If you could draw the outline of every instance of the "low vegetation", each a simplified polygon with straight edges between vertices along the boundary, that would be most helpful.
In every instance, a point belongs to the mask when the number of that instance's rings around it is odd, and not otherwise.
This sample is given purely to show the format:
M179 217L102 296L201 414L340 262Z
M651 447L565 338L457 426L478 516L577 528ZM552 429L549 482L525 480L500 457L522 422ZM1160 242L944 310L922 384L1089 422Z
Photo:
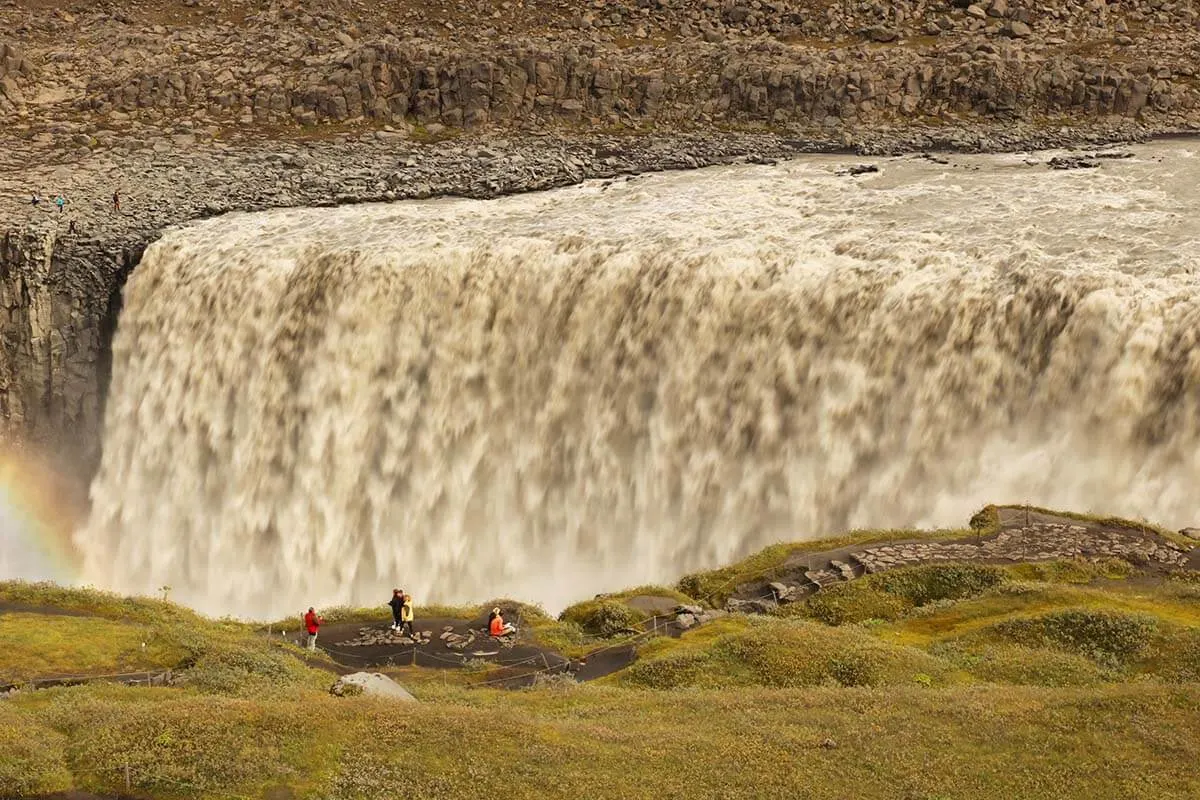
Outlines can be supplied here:
M672 609L679 604L691 604L696 601L676 589L657 586L641 586L613 594L607 594L569 606L559 616L559 622L576 625L582 632L590 636L607 638L622 634L639 633L641 625L656 615L669 615Z
M423 702L398 705L367 696L331 697L333 663L281 641L277 630L299 620L262 625L208 619L168 602L38 584L0 583L0 677L14 684L53 674L99 674L130 669L172 669L177 679L171 686L150 688L101 683L19 692L0 703L0 796L39 797L75 790L143 797L159 800L290 797L299 800L373 800L403 796L434 798L584 796L634 798L803 796L820 800L849 797L948 800L990 797L1188 800L1199 796L1200 722L1200 580L1195 572L1144 574L1126 561L1063 561L1013 565L942 564L894 570L828 589L773 616L731 614L672 638L633 636L649 617L695 599L718 605L738 583L761 580L796 555L846 544L845 539L769 548L734 566L685 577L676 588L640 587L580 602L553 619L539 608L504 600L467 608L419 608L418 616L481 619L494 604L503 606L529 636L574 657L612 644L638 644L637 661L604 679L581 685L563 677L513 692L480 685L497 667L480 661L450 673L414 667L387 668ZM325 610L326 621L379 622L389 617L381 608ZM999 520L986 509L975 520L980 536ZM893 534L868 532L874 542Z
M157 798L262 797L285 786L291 797L354 800L473 797L545 798L548 790L559 796L642 798L701 796L748 799L802 792L807 798L969 798L1019 796L1025 798L1194 798L1200 689L1193 686L1121 685L1101 690L953 686L933 689L916 684L878 688L838 688L657 691L594 686L514 692L454 689L425 691L422 704L397 706L366 697L336 698L316 693L300 695L296 702L199 696L181 690L102 687L52 690L12 701L0 713L0 737L8 736L2 775L25 794L76 787L113 793L123 789L126 767L136 793Z
M620 675L619 683L658 689L686 687L722 688L750 686L793 688L808 686L870 686L942 683L948 671L945 664L919 649L886 643L862 630L834 628L802 620L772 620L746 621L741 618L725 618L708 626L707 638L688 637L678 640L659 640L646 647L638 661Z
M911 567L868 576L860 580L836 585L814 595L802 603L781 607L781 613L788 616L808 616L830 625L864 622L870 620L895 620L907 615L915 609L940 601L963 599L976 596L1003 583L1008 577L1002 568L988 565L934 565Z

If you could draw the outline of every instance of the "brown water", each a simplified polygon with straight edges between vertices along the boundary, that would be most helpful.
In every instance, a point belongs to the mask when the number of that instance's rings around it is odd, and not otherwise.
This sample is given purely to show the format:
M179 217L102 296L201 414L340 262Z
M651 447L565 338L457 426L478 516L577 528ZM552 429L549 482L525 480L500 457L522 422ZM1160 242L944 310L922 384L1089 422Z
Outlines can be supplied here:
M1144 516L1168 524L1195 524L1200 476L1200 159L1194 144L1162 143L1097 170L1060 172L1011 156L956 158L954 167L916 159L881 160L882 173L852 180L832 174L841 161L823 158L656 176L486 202L450 200L232 215L174 231L150 248L128 285L117 337L103 464L92 488L93 518L77 535L87 580L124 590L150 591L169 583L175 597L207 610L261 618L324 603L381 603L400 585L425 603L515 595L557 608L576 598L723 563L776 540L814 537L857 526L960 525L986 501L1023 502Z

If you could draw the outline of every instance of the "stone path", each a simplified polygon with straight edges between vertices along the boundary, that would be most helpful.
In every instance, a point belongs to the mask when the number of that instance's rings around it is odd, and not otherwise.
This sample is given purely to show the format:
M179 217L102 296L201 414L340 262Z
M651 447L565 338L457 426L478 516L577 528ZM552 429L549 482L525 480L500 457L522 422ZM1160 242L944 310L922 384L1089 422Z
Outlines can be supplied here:
M846 547L830 551L799 554L784 564L781 574L773 580L762 579L738 586L726 605L727 610L755 613L767 612L781 604L796 602L827 587L868 575L919 564L962 562L987 563L1018 563L1072 559L1091 561L1119 558L1155 572L1195 568L1200 548L1189 548L1152 532L1037 513L1027 516L1003 509L1001 531L991 536L947 541L909 540Z

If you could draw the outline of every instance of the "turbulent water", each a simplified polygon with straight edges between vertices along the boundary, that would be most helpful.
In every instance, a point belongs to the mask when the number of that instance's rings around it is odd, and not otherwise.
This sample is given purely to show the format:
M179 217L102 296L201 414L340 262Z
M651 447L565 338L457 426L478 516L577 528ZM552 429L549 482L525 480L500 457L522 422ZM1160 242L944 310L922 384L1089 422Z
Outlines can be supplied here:
M823 158L647 177L486 202L453 200L233 215L171 232L149 250L129 282L116 340L102 467L92 487L92 520L76 537L89 580L129 591L174 586L173 596L210 611L264 617L331 602L383 603L398 584L425 602L479 600L507 593L555 607L583 596L715 565L774 541L867 526L960 525L985 501L1027 502L1144 516L1169 524L1196 523L1200 477L1200 154L1191 143L1164 143L1095 170L1055 171L1017 156L879 161L879 175L836 177L842 160Z

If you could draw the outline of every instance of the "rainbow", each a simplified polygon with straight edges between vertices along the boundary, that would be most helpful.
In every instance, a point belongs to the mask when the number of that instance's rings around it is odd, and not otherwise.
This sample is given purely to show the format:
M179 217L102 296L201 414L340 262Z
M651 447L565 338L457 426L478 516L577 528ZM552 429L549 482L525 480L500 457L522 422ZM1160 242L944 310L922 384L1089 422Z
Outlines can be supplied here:
M50 580L69 584L78 578L80 561L71 534L84 518L86 510L81 499L73 497L68 483L41 459L23 448L0 446L0 579Z

